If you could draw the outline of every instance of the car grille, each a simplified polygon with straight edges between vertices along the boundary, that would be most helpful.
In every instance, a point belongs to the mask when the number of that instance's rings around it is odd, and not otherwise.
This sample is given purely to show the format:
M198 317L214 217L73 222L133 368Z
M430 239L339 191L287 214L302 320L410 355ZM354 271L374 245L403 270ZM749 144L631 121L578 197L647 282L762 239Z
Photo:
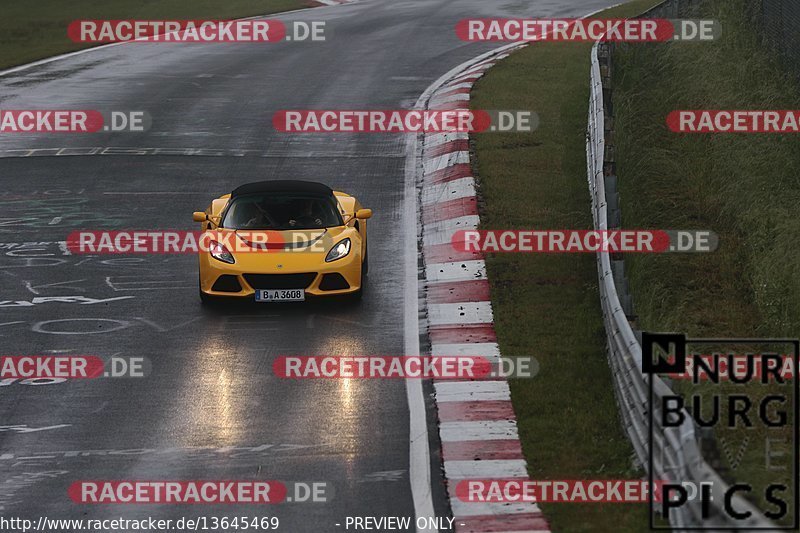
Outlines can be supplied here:
M244 274L244 278L251 287L255 289L306 289L312 284L318 273L298 273L296 274Z
M241 291L241 287L239 282L236 276L230 275L220 275L212 287L212 291L223 292L231 292L233 293Z
M324 291L328 291L349 289L350 286L344 277L338 273L327 273L329 274L324 274L321 282L319 288Z

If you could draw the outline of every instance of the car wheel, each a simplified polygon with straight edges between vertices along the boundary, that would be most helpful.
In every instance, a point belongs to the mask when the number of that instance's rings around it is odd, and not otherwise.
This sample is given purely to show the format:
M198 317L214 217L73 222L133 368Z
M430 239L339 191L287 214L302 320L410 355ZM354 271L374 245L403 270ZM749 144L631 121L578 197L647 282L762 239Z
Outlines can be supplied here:
M368 246L365 246L364 256L362 260L361 270L362 272L362 277L366 276L368 273L369 268L368 259Z
M201 304L206 305L208 305L212 303L212 301L209 295L205 294L203 291L199 291L199 295L201 302Z
M364 289L363 288L363 281L362 283L362 288L355 292L347 294L342 297L344 303L354 304L361 301L362 299Z

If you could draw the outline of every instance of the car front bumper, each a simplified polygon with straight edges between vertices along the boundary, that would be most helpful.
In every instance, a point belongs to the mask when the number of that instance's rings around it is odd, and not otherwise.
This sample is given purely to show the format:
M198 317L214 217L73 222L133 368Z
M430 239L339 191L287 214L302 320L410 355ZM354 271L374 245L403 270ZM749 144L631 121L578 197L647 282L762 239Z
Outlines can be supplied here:
M360 290L362 282L361 269L362 260L360 250L353 250L347 257L331 262L325 262L323 254L274 253L262 254L238 254L235 264L227 264L212 257L207 253L201 253L199 257L200 281L200 291L211 296L251 299L255 299L255 290L260 289L304 289L307 296L333 296L354 293Z

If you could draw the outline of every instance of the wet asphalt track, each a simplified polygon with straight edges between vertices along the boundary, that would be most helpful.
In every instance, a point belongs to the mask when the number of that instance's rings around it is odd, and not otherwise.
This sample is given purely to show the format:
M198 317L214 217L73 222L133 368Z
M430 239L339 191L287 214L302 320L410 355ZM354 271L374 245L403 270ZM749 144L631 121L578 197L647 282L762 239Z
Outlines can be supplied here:
M410 107L429 84L451 68L493 46L460 42L452 32L457 19L484 16L576 16L610 4L613 0L530 1L520 0L366 0L356 4L286 14L285 20L326 20L328 39L326 43L234 44L135 44L111 47L0 77L0 107L7 109L143 109L153 116L153 128L145 134L17 135L0 137L0 155L25 154L8 150L35 149L31 157L0 157L0 243L58 242L74 229L194 229L190 212L204 208L212 197L251 180L297 178L318 180L355 195L376 214L370 224L370 278L364 300L358 305L241 306L221 310L200 308L195 256L108 257L64 255L56 243L16 248L0 244L0 341L2 354L81 354L143 356L151 360L154 372L145 379L75 381L45 385L5 384L0 389L0 513L5 516L68 518L90 517L279 516L284 531L338 531L346 516L414 516L409 480L409 414L403 381L281 381L271 375L271 362L278 354L403 354L403 238L415 228L402 219L405 139L397 135L290 135L273 132L270 119L274 110L304 108L385 109ZM335 496L326 504L282 504L274 507L78 506L66 497L70 482L87 479L265 479L330 482ZM48 148L122 147L220 150L218 155L119 155L51 156ZM434 468L432 492L438 515L447 515L440 473ZM83 296L83 303L52 302L47 297Z

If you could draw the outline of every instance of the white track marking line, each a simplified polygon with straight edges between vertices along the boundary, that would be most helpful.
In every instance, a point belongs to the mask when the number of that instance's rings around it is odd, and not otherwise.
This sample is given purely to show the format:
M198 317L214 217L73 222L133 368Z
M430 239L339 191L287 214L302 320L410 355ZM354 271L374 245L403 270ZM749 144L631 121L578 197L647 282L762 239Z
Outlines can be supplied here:
M493 353L488 350L483 350L487 353L479 353L479 351L473 350L465 350L461 353L453 352L448 352L434 351L431 353L431 357L481 357L493 365L500 364L500 354L499 350L494 350L498 353ZM480 345L484 343L476 343Z
M457 523L458 518L466 518L472 516L505 515L512 514L535 513L542 512L536 503L530 502L465 502L455 497L450 503Z
M461 132L448 132L446 133L437 133L426 135L425 138L424 145L426 150L451 142L458 140L469 140L469 134Z
M426 278L428 283L433 283L447 281L461 281L482 279L486 279L486 268L484 260L472 260L470 261L439 263L434 263L426 266Z
M455 442L470 441L493 440L518 440L518 434L516 422L512 420L492 420L490 421L467 421L445 422L440 422L440 436L442 442Z
M495 358L500 356L499 347L497 343L458 343L456 344L433 344L431 348L432 356L456 356L460 355L467 356L477 356L491 358Z
M479 223L479 219L478 215L467 215L441 221L426 225L423 237L423 244L427 246L444 244L448 244L452 242L455 232L462 230L472 230L477 229Z
M425 232L434 233L446 231L455 231L459 229L470 229L476 227L480 220L478 215L462 215L464 216L455 217L442 220L425 225Z
M409 408L409 476L416 517L430 517L435 516L432 497L429 443L425 402L421 379L405 379L406 391ZM405 353L409 356L419 356L419 333L418 296L416 220L416 189L413 185L409 192L407 183L404 217L406 221L405 258L406 281L404 298L405 302ZM409 194L413 196L413 200L409 200Z
M510 390L507 383L503 381L477 381L475 382L438 382L434 384L437 403L448 402L479 401L502 400L510 400Z
M456 93L448 96L436 97L431 100L431 107L434 108L439 105L441 105L453 102L468 102L470 99L470 95L467 93Z
M524 459L517 459L515 460L488 460L476 461L470 460L444 461L445 469L448 479L469 479L492 478L528 478L526 463Z
M449 84L445 87L442 90L443 93L449 92L453 90L466 89L471 89L473 85L472 83L462 83L460 84ZM465 93L468 94L470 93Z
M479 215L464 215L462 216L450 218L426 224L424 231L424 235L431 241L431 244L449 243L452 239L453 233L459 230L476 229L480 222ZM446 234L443 240L436 234ZM429 242L423 242L427 245ZM443 242L438 242L440 240Z
M430 159L427 159L423 162L426 174L427 174L453 166L457 164L468 164L470 161L469 152L465 151L457 151Z
M418 249L418 206L417 181L419 148L418 143L419 135L407 136L406 153L403 220L406 227L404 245L405 254L404 331L405 354L409 356L418 356L420 352ZM435 516L432 495L432 483L425 397L421 380L405 379L406 391L409 410L409 478L416 518ZM418 97L416 108L422 108L432 92L439 86L437 81Z
M484 75L484 71L480 71L462 75L452 81L456 84L467 83L471 83L465 80L472 79L475 81Z
M462 76L463 77L474 75L481 75L485 73L488 69L494 66L494 62L485 62L487 63L482 63L469 70L465 71Z
M492 306L488 300L483 302L473 302L434 304L428 304L428 321L430 325L463 324L491 324L493 321Z
M426 206L462 198L474 197L476 195L475 182L473 177L465 177L443 183L428 186L422 189L422 205Z

